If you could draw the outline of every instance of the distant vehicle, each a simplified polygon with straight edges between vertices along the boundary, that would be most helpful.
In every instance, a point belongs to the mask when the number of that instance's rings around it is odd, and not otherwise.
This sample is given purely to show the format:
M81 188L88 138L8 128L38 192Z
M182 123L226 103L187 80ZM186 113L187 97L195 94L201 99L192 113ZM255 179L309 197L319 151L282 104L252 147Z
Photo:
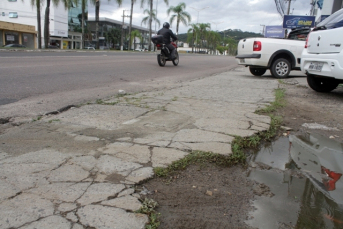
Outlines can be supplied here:
M238 44L238 54L236 57L237 64L249 67L250 73L256 76L261 76L269 69L272 75L276 78L287 78L292 70L300 70L301 55L305 42L304 36L305 38L311 30L310 28L298 28L291 31L287 39L273 38L261 38L261 37L241 39Z
M166 61L172 61L173 65L176 66L178 65L179 61L179 55L177 51L178 46L177 45L174 41L170 43L175 47L176 50L175 55L176 55L176 59L172 60L171 57L171 52L167 46L163 43L163 36L161 35L157 35L152 37L152 41L156 46L157 50L160 50L160 54L157 55L157 61L159 65L159 66L164 67L166 63Z
M26 46L21 44L7 44L9 45L5 45L4 47L8 47L19 48L26 48Z
M318 92L329 92L333 90L341 83L343 83L343 44L342 40L343 34L343 8L330 16L318 24L307 37L304 49L301 56L301 69L307 76L308 85L314 90Z
M51 49L59 49L59 47L54 45L48 45L48 48Z
M136 49L133 51L144 51L144 49Z
M95 50L95 48L91 46L87 46L89 47L84 47L84 49L91 50Z

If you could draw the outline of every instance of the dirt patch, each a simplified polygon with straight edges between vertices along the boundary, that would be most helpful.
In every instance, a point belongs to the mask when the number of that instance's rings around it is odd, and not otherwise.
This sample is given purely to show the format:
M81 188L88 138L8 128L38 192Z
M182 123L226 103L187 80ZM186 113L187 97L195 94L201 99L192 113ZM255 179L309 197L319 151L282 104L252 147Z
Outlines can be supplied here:
M285 98L286 98L287 106L277 111L277 114L283 117L283 125L293 128L293 134L307 132L318 133L329 138L332 138L338 141L343 142L343 86L336 89L330 93L318 93L306 86L284 84L280 84L281 87L286 89ZM316 123L336 130L316 130L303 127L304 123Z
M204 166L192 165L185 170L179 172L171 177L165 178L156 178L143 185L148 189L155 192L147 197L153 199L159 203L157 210L161 215L160 220L161 224L159 228L171 228L175 229L180 228L250 228L244 222L247 218L247 213L252 209L250 200L252 200L254 195L252 189L256 184L247 178L245 170L238 166L230 168L217 166L210 164Z
M219 167L211 164L209 164L204 167L193 165L171 177L165 178L156 178L144 184L147 189L154 192L149 197L160 203L156 210L161 214L160 220L161 224L159 228L168 229L187 228L251 228L244 222L249 218L249 214L253 209L251 205L253 199L262 195L271 198L274 194L270 192L269 187L264 184L260 184L247 178L247 171L243 168L239 166L228 168ZM275 114L283 117L283 125L292 128L291 134L300 134L304 132L315 132L342 142L343 140L343 108L342 104L343 100L343 88L337 89L330 93L325 94L316 92L307 87L295 83L293 84L281 84L280 87L286 89L285 98L287 103L286 107L278 110ZM310 130L302 126L305 123L315 123L338 129L338 131L326 130ZM296 79L290 79L290 81L296 81ZM279 135L283 134L282 130Z

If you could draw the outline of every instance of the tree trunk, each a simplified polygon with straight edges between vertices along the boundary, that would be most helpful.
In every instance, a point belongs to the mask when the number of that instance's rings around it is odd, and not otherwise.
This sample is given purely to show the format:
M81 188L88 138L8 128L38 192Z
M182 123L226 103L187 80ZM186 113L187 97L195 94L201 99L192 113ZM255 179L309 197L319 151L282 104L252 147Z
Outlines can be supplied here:
M100 0L97 0L96 3L96 8L95 6L96 13L95 11L96 17L96 49L99 49L99 39L98 35L99 25L99 16L100 4Z
M41 7L40 0L38 0L36 1L37 15L37 25L38 35L37 33L38 39L38 49L41 49L42 45L41 38Z
M176 35L178 35L179 25L180 20L181 19L177 18L177 22Z
M192 43L192 53L194 53L194 37L195 33L193 29Z
M51 0L47 0L47 4L45 12L44 33L44 45L46 50L48 48L49 40L50 31L49 30L49 22L50 4Z
M84 34L84 30L85 14L85 5L86 1L85 3L86 0L82 0L81 5L82 3L82 20L81 25L82 29L81 44L81 49L85 48L84 47L85 42L84 41L85 36Z
M131 36L132 26L132 18L133 10L134 0L131 0L131 9L130 18L129 33L129 39L130 37L129 42L128 50L131 50L131 46L132 40Z
M149 20L149 39L148 50L151 51L151 44L152 28L152 21L153 5L153 0L150 0L150 15L151 13Z

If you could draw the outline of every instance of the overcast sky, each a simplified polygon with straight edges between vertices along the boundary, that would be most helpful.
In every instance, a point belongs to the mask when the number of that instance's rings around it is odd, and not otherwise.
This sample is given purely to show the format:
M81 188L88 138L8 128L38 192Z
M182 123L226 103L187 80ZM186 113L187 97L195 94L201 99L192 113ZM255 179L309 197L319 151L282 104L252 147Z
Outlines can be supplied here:
M282 19L276 8L274 0L229 0L225 1L221 0L189 0L185 1L179 0L169 0L169 6L165 5L164 0L154 0L154 10L158 6L157 16L160 21L162 26L163 22L169 21L170 16L167 15L166 11L171 6L175 6L182 2L186 3L186 11L191 15L192 19L191 23L211 23L211 29L220 31L228 29L241 29L242 31L246 31L259 33L263 30L261 25L282 25ZM123 10L128 10L130 10L130 4L131 0L123 0L122 6L118 7L114 0L101 0L100 9L100 17L106 17L117 20L122 21ZM293 0L291 2L290 13L294 15L308 15L310 11L311 6L310 4L311 0ZM141 25L142 18L146 16L142 12L149 7L146 3L142 9L141 6L141 0L136 0L133 12L133 24L139 26L148 27L148 25ZM95 13L95 8L90 3L89 8L89 17L94 17ZM179 33L186 33L189 27L180 24ZM171 29L176 33L176 22L173 23ZM125 18L125 23L129 23L129 18ZM130 11L126 11L126 15L130 14ZM155 28L155 24L153 22L153 29Z

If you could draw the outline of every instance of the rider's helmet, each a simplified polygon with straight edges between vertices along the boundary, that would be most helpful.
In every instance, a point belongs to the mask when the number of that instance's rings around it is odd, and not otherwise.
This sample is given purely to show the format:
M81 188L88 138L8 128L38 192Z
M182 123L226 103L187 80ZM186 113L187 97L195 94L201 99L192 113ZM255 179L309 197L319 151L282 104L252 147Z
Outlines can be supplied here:
M170 24L167 22L166 21L163 25L163 28L169 29L170 28Z

